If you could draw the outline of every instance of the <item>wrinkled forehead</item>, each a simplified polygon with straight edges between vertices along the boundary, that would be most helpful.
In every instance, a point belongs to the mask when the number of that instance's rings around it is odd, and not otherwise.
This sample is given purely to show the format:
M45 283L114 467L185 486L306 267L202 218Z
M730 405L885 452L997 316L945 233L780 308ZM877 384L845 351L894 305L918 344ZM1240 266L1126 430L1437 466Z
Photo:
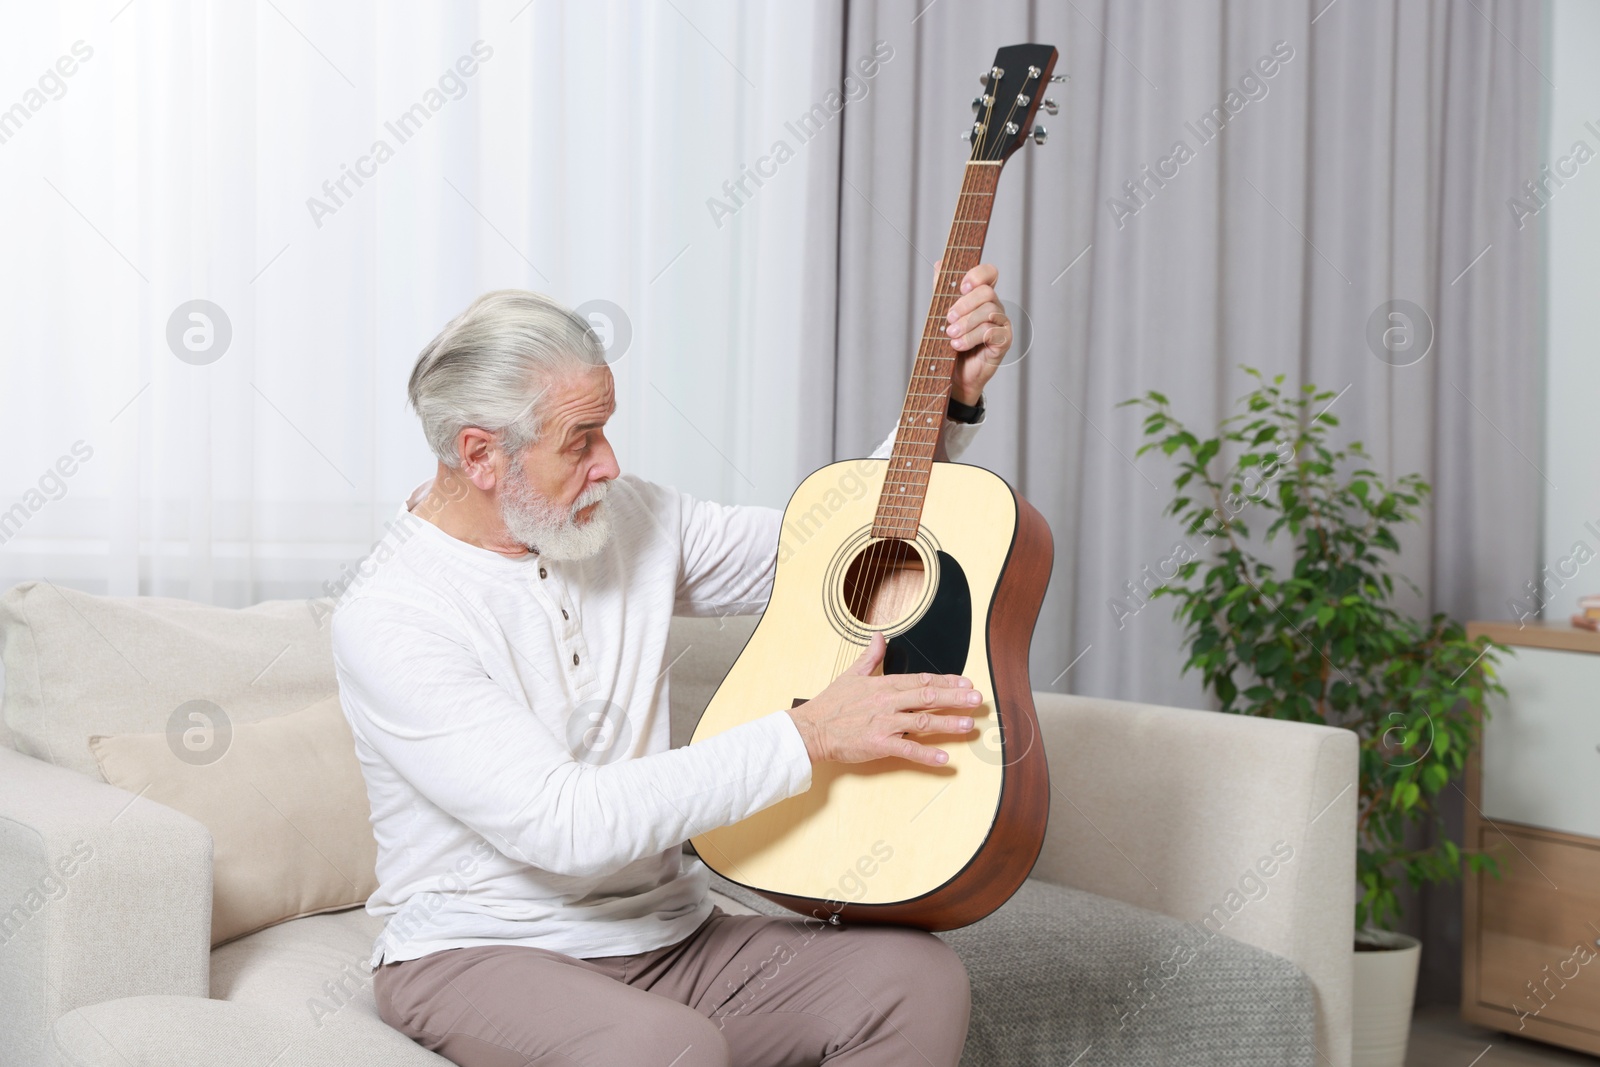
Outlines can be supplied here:
M614 379L609 367L601 366L570 373L552 381L545 403L545 416L549 427L557 436L601 427L615 410Z

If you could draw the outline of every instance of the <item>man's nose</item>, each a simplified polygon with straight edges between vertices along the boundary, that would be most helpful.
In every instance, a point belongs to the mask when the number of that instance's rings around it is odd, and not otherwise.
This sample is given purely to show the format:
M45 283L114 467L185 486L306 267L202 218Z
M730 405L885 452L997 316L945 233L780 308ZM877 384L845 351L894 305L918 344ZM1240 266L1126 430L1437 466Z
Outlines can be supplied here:
M591 482L598 481L608 481L620 475L620 468L614 452L608 440L602 444L602 455L590 474Z

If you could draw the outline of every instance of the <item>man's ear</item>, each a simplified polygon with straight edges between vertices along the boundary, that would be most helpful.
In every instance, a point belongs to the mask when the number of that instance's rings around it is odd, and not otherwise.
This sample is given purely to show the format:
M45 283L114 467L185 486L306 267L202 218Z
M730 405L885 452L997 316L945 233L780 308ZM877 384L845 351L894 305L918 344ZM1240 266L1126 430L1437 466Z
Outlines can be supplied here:
M457 454L461 461L459 469L461 475L477 488L485 492L492 491L497 483L496 457L500 454L498 442L494 434L479 427L467 426L459 432L456 441Z

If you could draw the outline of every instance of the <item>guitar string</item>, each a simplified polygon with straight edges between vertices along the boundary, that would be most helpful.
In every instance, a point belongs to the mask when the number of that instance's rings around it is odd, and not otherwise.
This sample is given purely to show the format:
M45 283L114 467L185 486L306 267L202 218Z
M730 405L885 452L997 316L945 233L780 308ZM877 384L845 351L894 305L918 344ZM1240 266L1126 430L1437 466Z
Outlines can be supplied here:
M846 609L859 608L868 629L872 629L873 602L882 583L890 576L901 572L906 562L915 550L902 539L890 537L891 544L869 543L867 550L871 554L865 568L865 582L852 586L852 596L846 600ZM964 172L962 184L947 243L947 254L950 245L954 244L959 227L972 221L965 218L970 166ZM840 643L835 662L833 676L837 677L852 658L851 650L858 646L846 636ZM913 402L905 406L912 409L913 414L897 435L897 439L907 444L908 448L926 444L909 437L908 433L917 429L916 415L920 413ZM983 150L985 138L975 130L968 160L969 165L979 157ZM993 104L997 94L991 94L984 116L985 121L980 128L985 131L992 130ZM934 280L933 298L936 302L942 290L942 280L948 269L941 263L942 268ZM919 333L919 349L926 345L926 317ZM892 448L888 472L892 476L894 472L894 457ZM912 381L915 386L921 376L915 366ZM928 482L924 484L922 494L925 500L927 484L931 484L931 467ZM923 354L920 350L915 363L923 363ZM884 596L885 608L889 607L888 598ZM930 407L925 409L930 415L935 414ZM928 569L924 566L923 575L928 575ZM937 446L937 431L935 431L935 449ZM904 515L897 522L904 524ZM911 460L905 460L907 466L911 465ZM887 481L884 488L891 488Z
M869 631L873 629L872 624L873 606L882 585L890 576L902 573L906 563L915 552L915 548L902 538L892 536L884 539L893 543L872 542L870 535L867 551L870 555L865 568L865 582L854 584L845 605L847 609L859 608ZM983 226L983 219L967 218L968 181L971 175L970 166L982 153L987 139L985 135L996 131L992 124L994 105L999 93L992 93L985 107L984 122L979 126L982 132L974 131L968 162L947 242L947 254L956 243L956 237L960 227L970 225ZM912 409L912 416L897 436L897 440L905 440L909 449L926 447L927 443L907 436L908 432L921 432L924 428L918 426L916 415L924 413L934 416L938 414L930 404L918 412L914 401L905 406ZM833 677L838 677L852 657L851 652L857 645L846 636L840 642L834 666ZM941 271L936 275L934 287L935 307L943 288L943 279L952 269L941 263ZM983 162L992 162L1000 157L1004 141L996 136L992 141L994 154L984 158ZM1004 121L1009 124L1021 103L1020 91L1012 100ZM934 318L931 313L924 321L920 337L919 350L928 343L927 330L928 320ZM920 495L925 506L927 490L931 485L932 470L930 465L927 482L922 483ZM898 605L898 601L890 598L886 589L881 600L885 609ZM923 364L925 353L928 359L935 359L936 349L926 353L919 351L915 364ZM923 376L915 366L912 381L914 387ZM1023 81L1024 90L1036 77L1030 73ZM894 476L894 458L892 449L888 474ZM926 582L931 576L929 569L923 565L922 571ZM933 447L937 448L939 430L934 430ZM884 523L894 532L900 532L886 518ZM893 522L903 526L906 518L902 515ZM935 399L944 391L942 386L931 395ZM959 246L965 250L969 241L963 240ZM958 357L952 354L952 371ZM904 460L907 467L911 466L911 460ZM922 394L913 388L913 395ZM884 489L892 487L886 482ZM880 491L880 504L883 495ZM992 213L992 202L989 207Z
M902 572L905 564L916 549L901 538L890 537L885 539L894 542L888 545L878 542L867 547L872 556L867 563L865 584L854 586L852 592L865 589L865 596L853 595L854 606L847 601L847 607L855 606L860 607L870 630L874 595L889 576ZM981 225L982 220L967 218L968 207L966 201L972 195L967 188L971 174L970 168L965 172L947 243L947 252L957 243L956 236L963 225ZM981 132L975 130L968 160L969 165L980 157L986 140L984 134L993 131L993 104L999 93L993 93L985 107L984 121L980 126ZM908 436L908 431L920 432L924 429L918 425L916 415L926 413L932 416L937 414L931 404L919 411L914 400L909 406L913 414L898 436L907 442L908 448L925 447L927 443ZM838 676L850 658L849 650L856 646L846 637L841 642L835 664L834 677ZM942 270L935 276L934 297L936 303L943 290L943 278L952 270L941 263ZM919 349L928 343L926 327L931 314L924 321L923 330L919 331L920 342ZM937 359L936 349L929 353L918 352L917 363L922 364L925 354L928 359ZM925 503L926 491L931 482L931 466L928 479L921 487L921 495ZM1001 141L995 139L995 156L987 157L984 161L991 161L999 156ZM1009 122L1017 107L1017 99L1013 98L1012 107L1005 120ZM912 380L914 387L924 375L914 372ZM929 395L935 398L944 392L942 387ZM894 603L885 595L885 609ZM889 473L894 474L893 458L891 454ZM906 517L901 515L895 522L903 525ZM922 574L931 577L927 567L922 567ZM937 447L937 429L933 446ZM905 460L905 466L911 466L911 460ZM952 370L956 357L952 355ZM965 246L967 242L963 240L960 246ZM921 393L913 389L915 396Z
M868 629L872 629L873 603L882 584L891 574L895 574L903 564L908 547L903 541L892 536L868 546L868 552L872 554L867 563L864 585L856 586L865 593L854 597ZM904 447L900 449L892 449L884 489L892 489L894 481L894 452L902 452L901 459L909 466L911 462L904 454L921 443L912 436L917 426L916 415L921 413L916 410L916 402L912 401L903 407L901 416L902 422L896 438ZM964 168L963 181L947 244L952 243L964 209L969 172ZM978 156L982 149L983 138L975 133L968 159L968 165ZM934 278L932 298L936 302L942 288L943 270ZM920 368L915 365L923 362L923 352L919 351L915 361L912 379L913 389L921 376L918 372ZM919 350L926 345L926 318L923 327L919 332ZM841 642L841 659L848 658L848 648L853 647L853 642ZM892 533L901 532L890 525L886 515L884 524ZM913 413L908 420L905 409L911 409ZM880 503L884 494L880 491ZM898 521L903 523L904 515ZM985 115L986 120L992 116Z

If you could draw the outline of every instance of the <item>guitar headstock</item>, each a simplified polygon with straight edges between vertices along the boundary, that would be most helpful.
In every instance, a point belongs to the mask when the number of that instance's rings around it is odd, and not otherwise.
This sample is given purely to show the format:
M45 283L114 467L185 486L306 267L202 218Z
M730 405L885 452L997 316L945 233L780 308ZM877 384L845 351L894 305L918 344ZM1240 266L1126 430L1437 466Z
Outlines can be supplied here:
M963 136L974 144L970 161L1003 161L1022 146L1031 135L1038 144L1045 143L1046 130L1034 122L1042 105L1048 114L1056 114L1057 104L1044 98L1044 92L1052 82L1065 82L1066 77L1052 75L1059 54L1053 46L1029 43L1003 47L998 50L990 69L981 76L985 91L972 102L976 119Z

